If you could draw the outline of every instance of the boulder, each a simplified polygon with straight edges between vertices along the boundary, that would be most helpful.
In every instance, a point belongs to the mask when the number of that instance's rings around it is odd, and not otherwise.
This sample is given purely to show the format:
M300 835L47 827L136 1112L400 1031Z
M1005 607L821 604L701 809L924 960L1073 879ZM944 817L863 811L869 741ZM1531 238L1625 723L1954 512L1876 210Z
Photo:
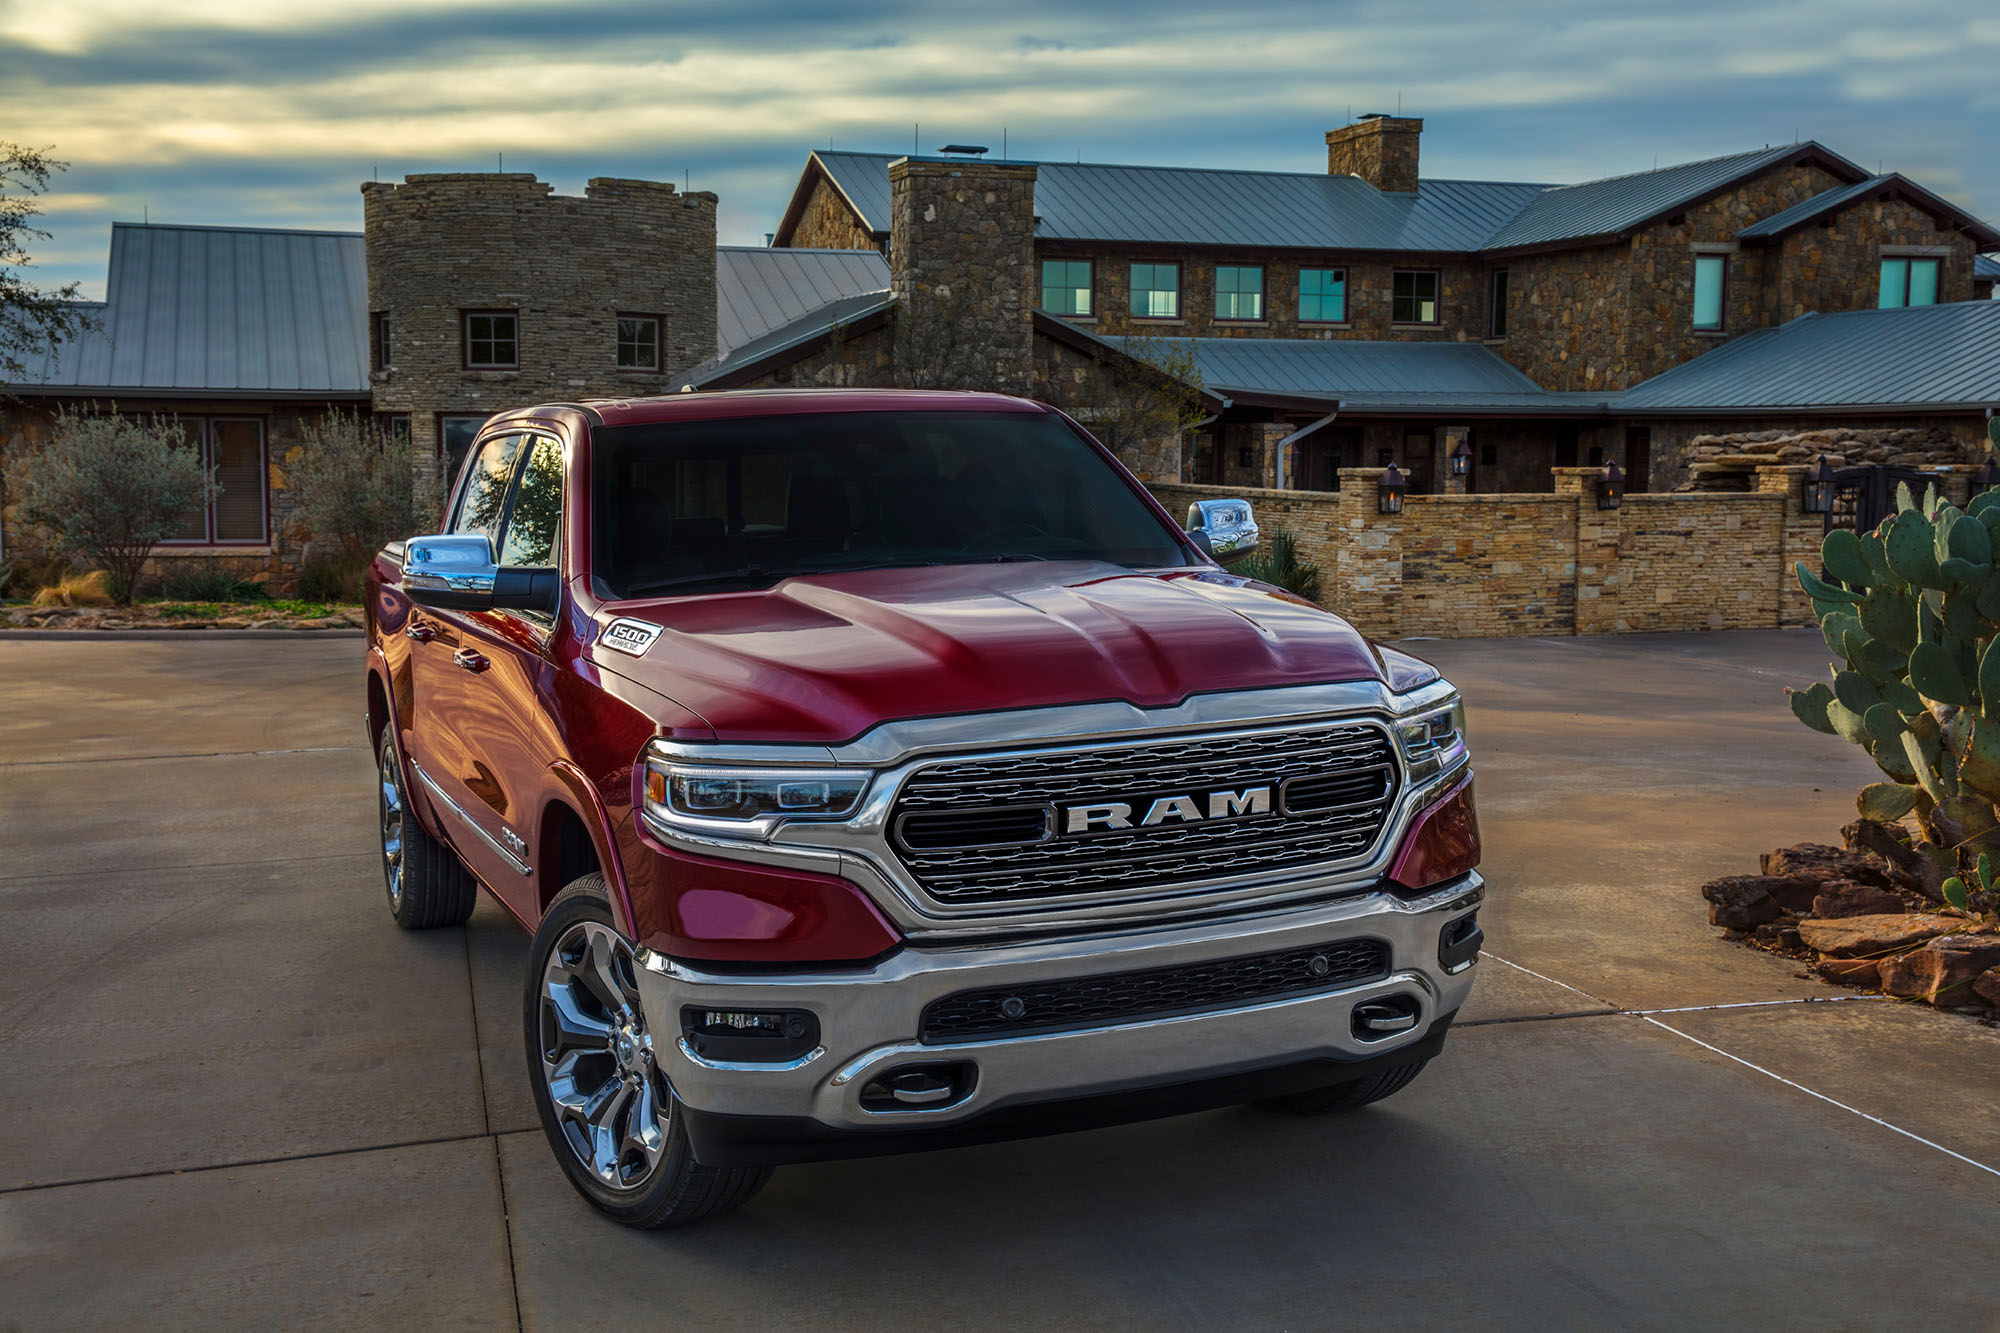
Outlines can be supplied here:
M2000 1006L2000 967L1995 967L1980 975L1973 983L1973 990L1978 997L1995 1006Z
M1962 928L1966 923L1962 918L1920 913L1900 913L1826 919L1808 918L1797 923L1803 943L1825 956L1836 958L1881 957Z
M1816 965L1816 970L1821 977L1837 984L1871 987L1879 985L1877 961L1872 959L1846 959L1822 958Z
M1814 878L1770 874L1727 877L1706 883L1700 891L1710 903L1709 917L1711 924L1733 930L1746 931L1777 918L1786 912L1801 912L1809 910L1824 881Z
M1892 880L1882 860L1865 848L1844 848L1821 844L1804 843L1768 853L1761 858L1763 873L1778 876L1804 877L1825 881L1841 880L1878 887L1888 887Z
M2000 936L1988 934L1955 934L1935 937L1911 952L1881 960L1878 969L1879 983L1884 993L1907 998L1920 998L1936 1006L1954 1007L1978 1003L1982 998L1972 985L1987 970L2000 966Z
M1810 915L1817 918L1836 918L1866 915L1898 914L1908 910L1905 902L1890 890L1849 880L1828 881L1811 904Z

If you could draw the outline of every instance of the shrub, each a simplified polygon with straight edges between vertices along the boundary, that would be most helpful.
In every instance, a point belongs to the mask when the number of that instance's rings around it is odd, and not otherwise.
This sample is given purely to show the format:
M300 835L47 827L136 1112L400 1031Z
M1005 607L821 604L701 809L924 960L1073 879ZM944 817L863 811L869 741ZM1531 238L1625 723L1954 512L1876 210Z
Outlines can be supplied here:
M1320 572L1317 565L1300 560L1295 539L1288 530L1275 530L1266 551L1230 566L1230 572L1278 587L1309 600L1318 600Z
M1835 660L1831 682L1789 692L1792 710L1806 725L1863 746L1889 780L1864 787L1856 802L1863 818L1892 824L1914 814L1917 834L1906 859L1930 893L1953 906L1987 914L2000 913L2000 880L1993 863L2000 850L2000 558L2000 491L1982 492L1963 512L1928 489L1920 506L1899 486L1897 513L1866 535L1837 529L1825 537L1821 555L1832 582L1821 580L1802 564L1796 568ZM1898 847L1880 849L1895 858Z
M80 575L65 575L57 582L39 590L32 599L36 607L50 607L107 606L114 602L112 580L107 571L100 570Z
M114 599L122 605L131 602L143 566L156 543L174 534L215 493L215 484L178 424L158 417L145 422L116 415L77 415L65 408L57 417L49 442L26 461L25 515L53 532L57 551L77 553L109 573Z
M46 554L18 556L0 568L0 596L31 597L42 588L59 584L71 571L71 563L66 555Z
M338 602L358 600L358 570L351 576L344 576L341 568L331 564L317 562L302 569L297 583L297 595L300 600L310 602Z
M351 596L374 553L390 541L435 530L443 491L429 466L419 470L410 438L380 431L371 419L350 411L331 412L305 430L300 455L289 467L289 484L298 502L298 515L314 545L314 563L330 566Z

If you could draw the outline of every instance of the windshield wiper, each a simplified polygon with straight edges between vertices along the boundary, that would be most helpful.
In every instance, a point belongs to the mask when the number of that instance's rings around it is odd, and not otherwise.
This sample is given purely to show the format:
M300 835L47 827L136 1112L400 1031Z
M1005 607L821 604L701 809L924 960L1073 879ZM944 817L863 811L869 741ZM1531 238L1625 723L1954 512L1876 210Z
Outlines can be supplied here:
M981 563L1042 562L1049 562L1051 556L1031 553L1002 553L996 555L976 557L976 562Z

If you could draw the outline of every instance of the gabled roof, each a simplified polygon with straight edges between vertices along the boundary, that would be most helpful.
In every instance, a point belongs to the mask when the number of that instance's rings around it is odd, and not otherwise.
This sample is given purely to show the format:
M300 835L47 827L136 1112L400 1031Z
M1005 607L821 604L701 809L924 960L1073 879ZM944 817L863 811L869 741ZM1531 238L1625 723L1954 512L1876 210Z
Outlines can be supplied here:
M2000 301L1970 301L1950 304L1805 315L1776 328L1747 333L1617 395L1617 406L1631 414L1791 410L1827 408L1874 408L1967 410L2000 405Z
M717 353L722 356L831 303L864 294L886 292L891 281L888 266L882 255L874 251L791 249L724 246L717 250Z
M837 330L854 335L881 326L896 300L892 293L882 290L841 297L722 352L683 375L677 389L717 389L737 387L773 370L805 359L828 346Z
M1504 250L1615 236L1680 211L1728 189L1746 179L1783 165L1811 161L1848 180L1860 180L1868 175L1861 168L1815 143L1772 147L1547 190L1485 241L1486 250Z
M10 388L28 392L143 393L152 396L365 397L367 393L366 274L360 233L113 223L106 302L89 308L97 327L31 361L25 379Z
M1935 217L1945 219L1971 235L1981 244L2000 244L2000 233L1974 216L1899 173L1883 173L1816 195L1741 230L1738 235L1741 240L1775 240L1815 221L1870 199L1903 197Z
M1975 255L1973 270L1975 279L2000 279L2000 255Z

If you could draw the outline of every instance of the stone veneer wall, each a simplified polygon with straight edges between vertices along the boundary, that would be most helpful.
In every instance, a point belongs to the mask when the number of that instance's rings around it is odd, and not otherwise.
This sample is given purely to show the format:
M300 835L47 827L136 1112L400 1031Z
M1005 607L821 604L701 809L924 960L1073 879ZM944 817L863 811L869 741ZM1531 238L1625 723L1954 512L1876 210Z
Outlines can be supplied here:
M1413 192L1419 188L1420 137L1424 121L1420 118L1374 116L1326 133L1329 175L1357 175L1384 191Z
M1866 426L1849 425L1850 418L1818 424L1796 418L1661 419L1650 422L1654 476L1667 488L1688 488L1691 465L1717 456L1770 454L1781 462L1814 462L1823 452L1835 466L1875 463L1923 467L1978 463L1988 450L1984 417L1969 413L1961 415L1887 418Z
M1342 469L1337 494L1179 485L1151 488L1177 520L1195 499L1234 496L1250 500L1267 541L1277 530L1291 531L1304 557L1321 568L1321 601L1373 637L1482 637L1737 629L1810 624L1811 611L1792 574L1795 562L1816 560L1823 520L1802 511L1799 466L1760 468L1756 493L1627 496L1616 511L1596 507L1597 468L1555 468L1553 494L1411 496L1399 516L1376 513L1379 468ZM1965 490L1960 476L1947 493Z
M1976 244L1961 232L1938 229L1931 216L1907 201L1883 199L1864 202L1841 211L1825 226L1810 224L1781 239L1768 261L1772 270L1765 283L1771 307L1766 323L1781 323L1809 313L1875 308L1879 298L1879 274L1884 246L1941 249L1938 300L1943 303L1973 299L1972 268Z
M946 159L900 158L888 165L891 196L890 285L903 312L926 300L951 300L963 335L973 340L991 369L992 388L1017 391L1030 387L1033 378L1032 313L1038 296L1034 246L1034 196L1037 168L1034 164Z
M793 248L846 249L881 249L879 243L846 200L823 173L818 173L795 228L784 243Z
M715 194L681 194L671 183L603 178L589 180L583 197L557 195L530 173L408 175L402 184L363 183L369 310L388 312L391 328L390 368L371 375L377 411L410 413L417 443L436 441L438 414L482 415L542 401L665 393L677 375L716 352ZM519 317L518 370L468 370L462 365L461 311L485 309L516 310ZM663 365L658 372L619 371L616 364L616 316L621 313L664 316Z

